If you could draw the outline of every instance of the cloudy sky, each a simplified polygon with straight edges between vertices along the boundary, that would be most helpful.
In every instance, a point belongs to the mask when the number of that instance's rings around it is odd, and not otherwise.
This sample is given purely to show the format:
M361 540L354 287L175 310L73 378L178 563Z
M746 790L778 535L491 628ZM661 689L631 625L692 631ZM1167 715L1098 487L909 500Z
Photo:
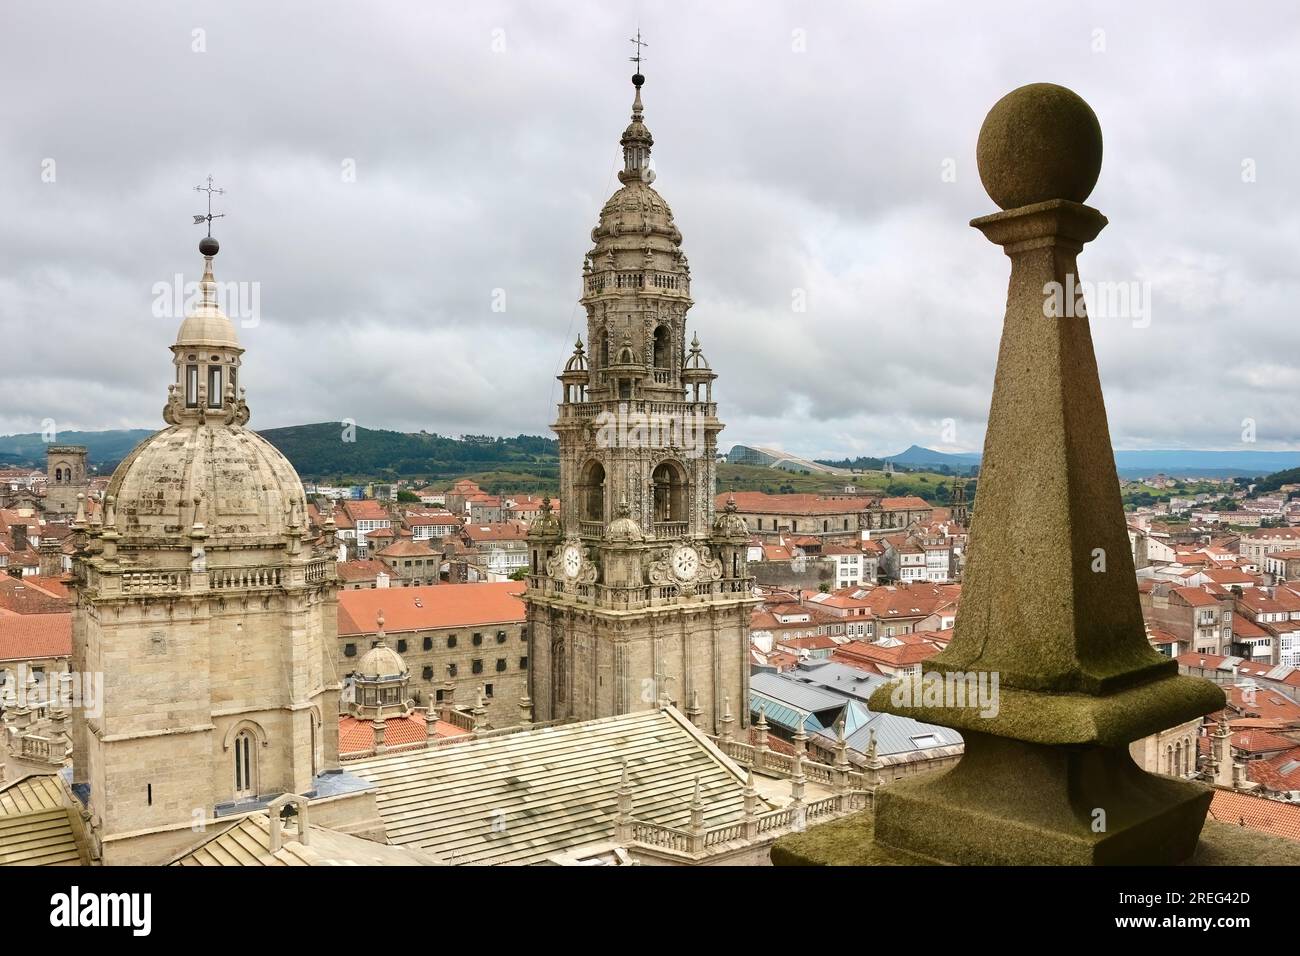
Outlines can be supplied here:
M1060 82L1085 96L1100 118L1106 142L1102 178L1090 199L1112 222L1080 259L1084 279L1136 285L1149 316L1094 317L1094 336L1117 448L1294 448L1300 445L1300 271L1300 17L1291 3L1196 3L656 2L175 2L7 4L0 18L0 341L4 341L0 433L57 428L160 427L176 321L158 285L197 279L200 197L191 188L212 173L222 187L218 278L257 292L257 324L240 330L254 428L350 418L365 426L454 433L544 433L559 394L555 377L580 326L579 274L598 210L613 188L631 97L628 38L639 24L647 40L646 122L655 136L656 185L674 209L694 275L691 320L716 371L725 443L775 444L806 455L891 454L913 443L961 451L981 448L1009 263L967 220L995 210L980 186L973 153L983 115L1003 93L1030 81ZM1258 444L1242 446L1242 420L1256 422Z

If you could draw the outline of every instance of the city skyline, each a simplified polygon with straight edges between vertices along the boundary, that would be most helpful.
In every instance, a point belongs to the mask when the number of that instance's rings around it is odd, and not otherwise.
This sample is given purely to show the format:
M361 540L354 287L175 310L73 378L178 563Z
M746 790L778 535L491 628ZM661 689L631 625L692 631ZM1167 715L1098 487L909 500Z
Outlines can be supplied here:
M344 418L369 427L458 433L547 434L560 370L581 324L577 295L588 234L618 165L617 137L630 109L628 11L521 11L498 5L458 14L342 10L315 22L237 6L228 11L16 13L3 45L31 95L4 105L11 137L0 158L14 185L0 323L11 334L38 315L47 334L27 345L0 432L156 426L158 371L176 315L155 315L159 282L194 281L195 185L210 173L230 191L221 200L219 279L256 288L260 312L240 333L253 352L245 376L255 429ZM979 452L998 334L996 308L1005 279L966 220L992 211L973 166L974 119L996 91L1043 78L1085 91L1107 130L1108 163L1093 198L1118 225L1081 261L1084 282L1132 283L1147 312L1092 322L1116 448L1294 449L1300 413L1286 398L1300 377L1300 332L1273 319L1297 290L1284 257L1296 187L1277 174L1288 154L1286 104L1251 96L1249 89L1294 85L1295 17L1213 24L1171 19L1152 32L1153 13L1072 11L999 18L1025 45L1014 66L981 43L976 17L936 36L923 18L877 10L691 11L644 3L646 119L655 132L658 181L671 196L694 277L691 326L722 377L717 397L730 424L721 444L763 444L814 457L895 454L910 445ZM923 48L933 64L964 56L963 85L931 72L901 81L908 53ZM69 53L57 71L30 58L56 32ZM1207 103L1219 106L1214 136L1192 134ZM329 52L347 53L351 71L334 70ZM896 149L873 148L871 130L889 137ZM1049 40L1030 42L1044 19Z

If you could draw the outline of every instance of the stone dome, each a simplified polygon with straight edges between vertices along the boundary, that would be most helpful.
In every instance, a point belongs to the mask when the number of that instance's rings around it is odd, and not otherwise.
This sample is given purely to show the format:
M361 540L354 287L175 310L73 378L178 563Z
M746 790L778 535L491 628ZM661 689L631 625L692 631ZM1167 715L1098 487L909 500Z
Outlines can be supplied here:
M240 348L236 332L232 322L221 310L213 307L200 306L183 320L179 329L176 341L177 347L228 348L236 349Z
M631 517L630 512L625 505L620 508L619 515L609 523L606 529L606 539L613 541L640 542L645 538L641 527L635 519Z
M400 655L382 641L362 656L355 670L356 677L363 681L377 681L404 678L408 676L409 669Z
M598 252L607 247L601 244L601 239L626 239L628 247L639 250L652 237L661 251L673 251L680 246L682 235L674 223L671 208L659 193L647 183L639 179L634 179L616 190L602 208L597 226L593 229L592 240L599 245Z
M561 526L558 517L552 508L549 496L543 499L543 505L540 511L534 518L529 527L529 534L537 536L551 536L558 537L561 532Z
M116 499L117 528L123 539L185 539L196 522L204 524L209 546L221 544L220 537L282 540L290 528L305 529L306 503L302 484L294 468L276 448L258 434L213 414L208 421L186 421L161 430L140 443L115 470L106 493Z
M749 531L744 519L738 513L734 496L729 496L723 510L716 515L714 526L714 534L719 537L732 538L748 538Z

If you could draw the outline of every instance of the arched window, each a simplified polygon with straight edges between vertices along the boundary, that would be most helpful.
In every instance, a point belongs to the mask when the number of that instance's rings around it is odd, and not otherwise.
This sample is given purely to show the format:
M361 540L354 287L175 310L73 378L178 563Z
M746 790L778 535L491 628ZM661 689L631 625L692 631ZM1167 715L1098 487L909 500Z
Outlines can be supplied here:
M681 466L675 462L664 462L655 469L652 475L654 503L654 519L656 523L669 522L683 522L687 520L686 479L685 473Z
M670 369L670 332L668 326L660 325L655 329L653 345L654 367L660 369Z
M583 502L583 521L605 521L605 470L599 461L592 461L584 468L579 488L581 498Z
M247 799L256 796L256 754L254 736L250 731L242 731L236 737L234 743L234 799Z

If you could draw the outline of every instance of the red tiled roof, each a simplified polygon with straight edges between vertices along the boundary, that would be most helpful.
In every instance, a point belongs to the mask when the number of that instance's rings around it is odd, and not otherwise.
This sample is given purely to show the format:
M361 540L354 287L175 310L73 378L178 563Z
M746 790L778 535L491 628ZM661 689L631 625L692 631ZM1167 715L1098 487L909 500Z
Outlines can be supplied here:
M886 497L881 499L881 506L885 511L898 510L925 510L931 508L930 504L920 497L914 496L901 496L899 497Z
M727 499L734 496L737 510L742 513L753 513L808 516L817 515L841 515L862 511L869 503L869 499L859 496L830 497L808 493L786 494L771 494L755 491L732 492L716 495L715 503L719 510L726 507Z
M460 526L461 520L449 512L430 512L412 511L406 513L404 517L406 524L411 527L438 526Z
M413 711L406 715L385 718L385 746L390 749L421 744L427 739L427 721L423 712ZM339 721L339 755L369 752L375 746L374 733L374 721L341 714ZM435 737L448 737L465 735L467 731L437 718L435 725Z
M71 612L43 614L0 614L0 660L14 660L18 661L48 658L65 658L71 654Z
M1209 815L1216 820L1257 830L1276 836L1300 841L1300 805L1286 803L1223 789L1215 788L1210 808Z
M423 540L416 541L410 540L400 540L386 547L377 554L382 557L430 557L436 554Z
M365 560L351 560L337 564L337 571L340 581L349 582L373 580L380 573L387 575L391 573L391 569L380 561L373 559Z
M1297 743L1287 738L1261 730L1248 729L1232 733L1231 743L1233 747L1248 754L1281 753L1294 748Z
M482 524L467 524L461 533L472 542L508 540L521 540L527 537L528 531L527 526L520 522L493 522Z
M1171 593L1175 594L1190 606L1194 607L1217 606L1218 600L1202 589L1194 587L1179 587L1172 589Z
M4 574L0 578L0 608L20 614L52 614L70 610L71 598L66 586L58 579L44 576L30 575L20 577Z
M359 520L391 520L391 516L379 501L371 499L348 499L343 501L342 507L354 521Z
M855 666L865 663L874 665L881 664L893 667L902 667L924 662L938 654L941 648L934 643L905 643L890 647L863 641L850 641L837 647L832 656L832 660Z
M524 607L520 597L526 586L522 581L485 583L427 585L407 588L347 590L339 592L338 631L340 637L374 633L376 616L381 609L385 618L385 628L388 633L406 631L505 623L523 623Z

